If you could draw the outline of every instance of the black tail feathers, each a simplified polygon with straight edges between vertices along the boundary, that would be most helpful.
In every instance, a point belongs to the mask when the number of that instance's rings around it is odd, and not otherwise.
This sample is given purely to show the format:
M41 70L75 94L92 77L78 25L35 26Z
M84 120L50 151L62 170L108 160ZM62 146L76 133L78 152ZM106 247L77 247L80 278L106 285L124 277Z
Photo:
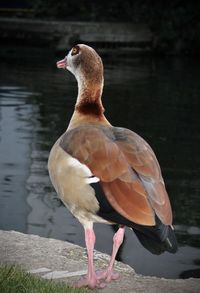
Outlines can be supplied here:
M158 255L166 251L170 253L176 253L176 252L178 248L176 237L173 229L172 226L168 226L161 223L161 222L157 217L156 221L156 225L154 226L148 226L136 225L133 229L137 237L143 246L153 254L157 254Z

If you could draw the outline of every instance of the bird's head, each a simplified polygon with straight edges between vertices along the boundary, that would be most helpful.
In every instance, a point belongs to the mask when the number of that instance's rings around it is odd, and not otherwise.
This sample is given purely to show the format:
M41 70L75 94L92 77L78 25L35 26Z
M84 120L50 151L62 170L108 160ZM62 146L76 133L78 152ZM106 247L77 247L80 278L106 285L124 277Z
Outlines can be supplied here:
M86 83L98 84L102 84L103 82L103 65L102 61L100 57L93 48L83 44L78 44L72 48L64 59L57 62L57 68L59 68L68 69L76 78L78 82L80 81Z

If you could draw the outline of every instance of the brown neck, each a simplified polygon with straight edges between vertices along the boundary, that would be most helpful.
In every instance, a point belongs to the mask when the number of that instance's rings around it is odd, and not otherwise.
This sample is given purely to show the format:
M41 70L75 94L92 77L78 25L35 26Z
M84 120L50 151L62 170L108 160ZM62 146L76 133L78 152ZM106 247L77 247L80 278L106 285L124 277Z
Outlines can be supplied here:
M79 73L76 77L78 84L78 95L76 103L74 112L70 121L68 128L68 130L79 126L85 124L100 124L106 126L112 126L108 121L104 115L104 109L102 103L101 98L103 87L103 74L99 74L98 78L94 78L94 74L90 78L88 75Z
M102 116L104 112L104 110L101 99L102 92L103 86L103 80L100 81L102 82L94 83L94 80L88 81L84 79L80 79L79 81L78 79L78 96L77 101L75 107L75 111L77 111L84 115L97 116Z
M79 126L85 124L100 124L106 126L111 126L111 125L107 120L103 113L104 113L104 109L101 101L102 85L100 86L96 86L92 88L86 87L79 88L79 92L74 112L69 125L68 130Z
M102 90L99 88L95 88L93 89L89 89L91 90L85 89L85 90L81 92L81 94L78 98L77 102L75 106L75 110L79 112L84 115L97 116L102 116L104 112L104 109L101 100L101 94Z

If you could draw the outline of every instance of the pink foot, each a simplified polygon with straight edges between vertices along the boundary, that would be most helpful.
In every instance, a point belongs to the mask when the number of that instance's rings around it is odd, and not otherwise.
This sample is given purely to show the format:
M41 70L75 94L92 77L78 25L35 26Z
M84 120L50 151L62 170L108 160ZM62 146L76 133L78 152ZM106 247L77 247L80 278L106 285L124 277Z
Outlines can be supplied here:
M104 280L108 283L112 281L113 280L117 280L120 276L120 274L118 273L112 272L114 271L105 270L103 271L98 271L96 272L98 280Z
M78 281L74 283L74 285L76 288L87 287L92 289L95 288L103 288L105 287L105 283L101 282L102 281L95 276L89 278L86 274L85 276L81 277Z

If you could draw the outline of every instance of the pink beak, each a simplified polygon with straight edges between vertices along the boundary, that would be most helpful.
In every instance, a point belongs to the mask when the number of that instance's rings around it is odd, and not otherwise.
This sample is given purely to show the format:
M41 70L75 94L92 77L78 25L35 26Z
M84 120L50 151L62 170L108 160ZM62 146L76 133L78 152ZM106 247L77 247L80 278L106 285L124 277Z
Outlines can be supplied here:
M61 60L56 63L57 67L57 68L61 68L66 69L67 65L67 59L65 56L65 58Z

